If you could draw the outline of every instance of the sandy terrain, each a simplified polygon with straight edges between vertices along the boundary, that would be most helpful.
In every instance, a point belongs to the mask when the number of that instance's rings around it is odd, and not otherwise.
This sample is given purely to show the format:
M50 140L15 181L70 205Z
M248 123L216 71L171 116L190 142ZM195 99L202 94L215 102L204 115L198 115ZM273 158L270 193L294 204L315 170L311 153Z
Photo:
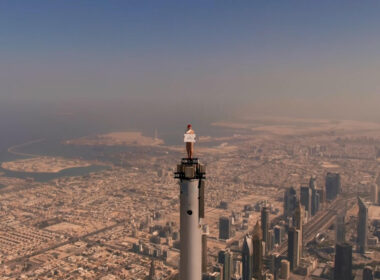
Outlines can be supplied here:
M364 131L366 136L380 135L380 124L369 122L363 122L347 120L334 120L312 119L307 119L285 118L280 119L276 118L263 118L261 119L249 120L243 123L225 122L216 122L212 125L223 127L237 129L248 130L259 133L268 133L278 135L296 135L323 132L331 132L338 133L343 132L345 133L362 134Z
M93 136L88 136L77 139L69 140L65 141L64 144L73 145L99 146L124 146L128 145L143 146L153 146L162 145L164 142L160 139L143 136L141 132L115 132L111 133Z
M51 157L33 157L35 158L24 159L13 161L7 162L3 162L1 165L2 168L7 170L20 172L43 173L57 173L65 169L80 167L86 167L91 165L91 163L85 161L79 160L73 160L61 158Z
M82 226L69 223L65 222L61 222L63 223L56 224L46 228L47 230L64 233L69 234L74 234L79 235L87 233L83 227Z

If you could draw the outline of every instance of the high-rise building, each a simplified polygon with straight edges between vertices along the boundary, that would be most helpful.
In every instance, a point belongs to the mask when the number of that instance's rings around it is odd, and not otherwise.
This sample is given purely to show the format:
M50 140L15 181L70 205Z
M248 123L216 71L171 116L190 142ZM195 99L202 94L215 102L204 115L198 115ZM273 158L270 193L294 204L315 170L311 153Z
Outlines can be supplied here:
M252 280L253 272L253 251L252 238L248 235L246 235L243 242L242 253L242 280Z
M157 280L156 274L155 271L155 267L154 260L152 260L151 263L149 274L148 279L151 280Z
M300 235L301 235L299 230L293 227L289 229L288 234L288 259L290 263L290 268L293 272L299 265L300 257Z
M274 234L274 230L272 229L271 228L268 232L268 239L266 247L267 245L267 252L268 252L274 249L274 244L275 246L274 239L275 239Z
M372 201L375 205L379 203L379 195L378 186L376 182L374 183L373 183L371 188L372 188L371 190L372 194L371 194L372 196L373 201L372 199Z
M231 238L232 226L231 219L228 217L220 217L219 222L219 239L226 240L227 240Z
M337 197L341 190L341 183L340 174L338 173L332 173L328 172L326 176L326 199L329 200L333 200Z
M343 213L339 214L338 214L336 222L336 243L344 243L345 241L345 214Z
M334 280L352 280L352 247L350 244L346 243L337 243L336 246L335 258L334 267Z
M308 217L310 217L312 212L312 189L307 186L301 186L300 191L300 202L304 207L307 212Z
M274 244L278 244L278 245L282 243L283 235L284 235L283 231L283 227L282 227L278 225L277 225L273 227L274 235Z
M315 176L311 176L309 182L309 188L312 189L317 189L316 178Z
M242 271L242 262L240 260L236 259L234 259L233 262L233 274L235 277L236 278L241 279Z
M326 198L326 190L324 189L317 189L317 194L319 194L319 210L323 209L324 204L325 204L327 199Z
M220 276L220 272L211 272L213 273L208 273L203 275L202 280L221 280Z
M358 242L358 251L361 253L365 253L367 249L367 245L368 227L368 205L361 199L363 198L358 197L359 214L359 218L357 230Z
M221 277L221 280L230 280L232 275L232 267L233 269L232 262L232 254L230 250L228 249L223 250L219 251L218 256L218 262L223 265L223 269Z
M281 264L280 279L287 280L289 279L290 275L290 262L287 260L283 259L282 261L281 259Z
M208 235L207 233L203 233L202 236L202 274L208 273L207 272L208 259L207 254L207 241Z
M376 197L378 198L376 200L378 201L376 202L379 206L380 204L380 189L379 191L380 187L380 175L377 175L376 179L374 183L376 185L377 195Z
M294 213L294 217L293 222L294 227L299 231L299 252L300 256L298 257L302 257L303 249L303 217L304 215L303 210L300 203L298 203L297 207Z
M296 190L292 187L291 187L287 189L286 188L284 195L284 216L286 217L290 217L292 216L297 204L297 194Z
M263 261L263 237L262 230L260 227L259 222L257 222L254 228L253 233L252 243L253 245L253 275L256 279L260 280L262 279Z
M374 275L372 267L368 266L366 266L363 270L363 275L362 279L365 280L372 280L374 279Z
M313 216L320 210L320 206L321 202L319 190L315 189L311 189L311 216Z
M280 275L281 264L281 260L284 258L278 253L274 253L269 256L268 257L268 268L271 274L273 274L275 279L278 279ZM264 276L263 279L265 279Z
M268 247L269 241L269 208L265 206L263 206L261 212L261 224L262 234L262 238L265 243L265 248L266 246L265 252L268 252L269 246Z

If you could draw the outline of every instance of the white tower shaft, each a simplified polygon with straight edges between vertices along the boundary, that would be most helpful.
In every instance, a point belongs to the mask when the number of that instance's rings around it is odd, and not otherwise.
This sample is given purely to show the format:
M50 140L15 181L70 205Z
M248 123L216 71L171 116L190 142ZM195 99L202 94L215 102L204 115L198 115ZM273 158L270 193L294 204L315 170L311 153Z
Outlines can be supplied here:
M199 180L194 179L190 180L183 180L180 184L180 236L181 240L180 247L180 280L202 280L202 271L201 267L202 261L202 250L201 227L199 217L199 192L198 188Z
M202 280L202 231L201 218L204 218L204 180L205 170L204 166L198 163L198 159L182 159L181 164L177 166L177 171L174 176L180 180L180 265L180 280Z

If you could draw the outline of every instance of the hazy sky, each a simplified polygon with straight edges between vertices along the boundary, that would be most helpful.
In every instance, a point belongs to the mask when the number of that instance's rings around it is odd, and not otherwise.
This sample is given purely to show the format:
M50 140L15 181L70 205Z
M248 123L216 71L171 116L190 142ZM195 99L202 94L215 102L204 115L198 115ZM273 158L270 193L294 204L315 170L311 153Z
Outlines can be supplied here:
M0 108L26 106L39 110L48 109L66 113L77 110L111 112L135 109L137 113L158 117L162 114L177 114L182 111L191 119L195 113L226 116L235 115L261 114L372 119L380 121L380 1L335 1L331 0L307 1L138 1L80 1L0 0Z

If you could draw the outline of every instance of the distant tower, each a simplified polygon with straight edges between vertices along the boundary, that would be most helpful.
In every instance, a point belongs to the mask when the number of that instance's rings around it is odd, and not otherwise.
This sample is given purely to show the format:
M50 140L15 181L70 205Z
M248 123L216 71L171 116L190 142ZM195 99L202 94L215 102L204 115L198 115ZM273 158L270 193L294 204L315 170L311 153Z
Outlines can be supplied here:
M283 228L281 226L277 225L273 228L274 234L274 244L280 244L282 243L283 235Z
M228 217L220 217L219 222L219 239L226 240L230 239L231 237L231 227L232 227L231 223L231 219Z
M297 207L294 213L294 217L293 222L294 222L294 226L299 232L299 252L300 256L298 257L301 257L303 252L303 217L304 215L303 210L300 203L298 203Z
M202 236L202 274L206 274L207 272L208 259L207 256L207 239L208 235L207 233L203 233Z
M372 267L368 266L366 266L363 270L363 278L361 279L366 280L374 280L374 276Z
M288 234L288 259L290 263L290 268L293 272L299 265L300 257L300 236L301 234L299 230L293 227L289 229Z
M345 214L343 213L339 214L338 214L336 222L336 243L344 243L345 241Z
M253 233L252 243L253 247L253 270L252 268L254 279L260 280L262 279L263 261L263 249L262 230L260 227L259 222L257 222L254 228Z
M155 271L155 267L154 260L152 260L151 263L149 274L149 275L148 279L151 280L157 280Z
M372 191L372 199L373 199L372 201L375 205L379 203L379 195L378 186L376 182L374 184L373 182L371 189L372 187L371 193Z
M319 202L318 208L319 210L323 209L324 204L325 206L326 200L326 193L325 189L317 189L317 194L319 195L319 199L318 204Z
M334 266L334 280L351 280L352 278L352 247L350 244L346 243L342 243L340 244L336 244L336 250Z
M376 200L375 198L376 202L374 203L380 204L380 189L379 191L380 185L380 177L379 173L376 177L376 181L374 183L376 186Z
M338 173L332 173L328 172L326 176L326 199L329 200L333 200L337 197L341 190L341 181L340 174Z
M315 176L311 176L309 182L309 188L312 189L317 189L316 178Z
M284 198L284 215L285 217L289 217L293 215L293 211L295 210L297 203L297 195L296 190L292 187L285 189Z
M367 245L368 225L368 205L361 199L363 198L358 197L359 214L359 218L357 230L358 240L358 251L361 253L365 253L367 249Z
M242 253L242 280L252 280L253 273L253 251L252 240L250 236L246 235L243 242Z
M281 265L281 260L284 258L278 253L272 253L267 260L267 263L269 263L269 271L274 275L274 279L278 279L280 275ZM263 279L265 279L264 277Z
M269 208L265 206L263 206L261 212L261 224L262 234L262 238L265 243L265 253L267 253L269 248Z
M320 209L321 200L319 190L311 188L311 216L314 216Z
M205 167L198 162L198 159L190 159L184 158L177 167L177 171L174 176L181 181L179 182L180 186L180 280L202 280L202 230L201 219L204 218L204 189Z
M282 261L281 259L281 266L280 279L288 280L290 276L290 264L288 260L283 259Z
M233 277L239 279L241 279L242 271L242 262L240 260L236 259L234 259L233 262Z
M224 249L226 250L219 251L218 258L218 262L223 265L223 271L222 275L221 280L230 280L232 276L232 270L233 266L232 261L232 254L230 250L228 249Z
M307 212L309 218L310 217L312 212L312 189L311 189L307 186L301 186L300 191L300 202L305 208L305 209L308 213Z

